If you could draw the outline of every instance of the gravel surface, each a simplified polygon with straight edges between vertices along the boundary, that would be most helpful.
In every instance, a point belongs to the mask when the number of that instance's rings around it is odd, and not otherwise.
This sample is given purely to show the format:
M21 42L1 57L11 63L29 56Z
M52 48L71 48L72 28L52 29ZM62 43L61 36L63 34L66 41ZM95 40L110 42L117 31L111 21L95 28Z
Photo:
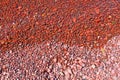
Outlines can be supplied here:
M120 80L120 0L0 0L0 80Z
M4 53L0 53L0 80L119 80L120 78L120 36L115 36L117 37L114 37L110 40L107 43L103 48L99 49L92 49L83 47L79 47L75 45L74 46L70 46L66 44L60 43L56 43L53 41L51 41L39 44L33 45L27 45L24 49L20 47L16 50L11 50L7 51Z

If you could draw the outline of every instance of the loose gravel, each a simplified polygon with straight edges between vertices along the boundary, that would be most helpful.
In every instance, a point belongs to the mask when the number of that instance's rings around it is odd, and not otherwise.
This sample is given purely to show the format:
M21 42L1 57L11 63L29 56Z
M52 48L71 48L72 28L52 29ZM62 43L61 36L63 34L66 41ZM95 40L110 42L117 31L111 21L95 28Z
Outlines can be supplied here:
M61 43L56 43L53 41L45 42L41 44L31 45L26 45L24 48L20 47L19 46L17 50L11 50L7 51L4 53L0 53L0 80L119 80L120 78L120 36L116 36L109 40L106 45L102 48L98 49L94 49L76 46L77 45L71 46Z

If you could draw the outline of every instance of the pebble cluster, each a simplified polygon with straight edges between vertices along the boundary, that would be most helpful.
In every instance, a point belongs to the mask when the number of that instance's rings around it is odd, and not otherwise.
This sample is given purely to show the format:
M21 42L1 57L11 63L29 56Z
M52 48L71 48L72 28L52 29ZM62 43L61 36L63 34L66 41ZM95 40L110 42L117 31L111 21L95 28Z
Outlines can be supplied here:
M103 48L99 49L92 49L83 47L79 47L75 45L74 46L70 46L66 44L60 43L56 43L53 41L46 42L41 44L31 45L26 46L24 49L20 47L18 49L14 51L10 50L3 54L4 53L0 53L0 79L3 80L119 80L120 78L120 52L120 36L115 36L117 37L114 37L110 40L107 43Z
M120 0L0 0L0 80L120 80Z

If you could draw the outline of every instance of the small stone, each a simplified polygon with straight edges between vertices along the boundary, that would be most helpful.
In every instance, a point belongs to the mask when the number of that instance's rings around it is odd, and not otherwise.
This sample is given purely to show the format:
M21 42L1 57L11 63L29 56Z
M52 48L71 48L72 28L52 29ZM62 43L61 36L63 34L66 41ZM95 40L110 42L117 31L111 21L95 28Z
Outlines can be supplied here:
M100 9L99 8L95 8L95 11L98 15L100 13Z
M120 45L120 40L118 40L117 45Z
M2 61L1 57L0 59L0 63Z
M9 53L12 53L12 50L10 50Z
M76 18L73 18L73 22L75 23L76 22Z
M109 14L108 18L112 18L111 14L110 16Z
M6 42L4 40L0 40L0 43L3 44Z
M0 26L0 30L2 27L3 26Z
M57 2L57 0L53 0L56 2Z
M105 53L105 49L103 48L101 48L102 53Z
M44 13L40 16L45 17L46 15L46 13Z
M87 29L89 27L86 25L85 24L84 29Z
M35 22L36 25L39 25L39 22Z
M100 39L100 36L98 36L98 39Z
M15 25L15 22L11 23L14 25Z
M115 23L116 25L116 21L112 21L113 26Z
M0 74L2 74L2 68L0 68Z
M69 45L65 44L64 43L63 48L67 49L69 47L67 46Z
M94 69L96 66L93 64L91 67Z
M21 9L23 7L19 6L18 9Z
M86 77L87 76L82 76L82 80L87 80Z
M64 73L62 72L60 72L60 75L64 75Z
M57 62L57 58L55 58L52 60L56 63Z

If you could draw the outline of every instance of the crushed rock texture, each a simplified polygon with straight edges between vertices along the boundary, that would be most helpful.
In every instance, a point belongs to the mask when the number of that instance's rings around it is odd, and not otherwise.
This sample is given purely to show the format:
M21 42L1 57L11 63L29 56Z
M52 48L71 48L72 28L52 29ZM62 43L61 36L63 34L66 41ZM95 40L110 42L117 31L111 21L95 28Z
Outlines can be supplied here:
M60 43L56 43L53 41L46 42L38 45L39 44L33 45L28 45L24 48L18 47L18 49L16 50L11 50L7 51L4 53L0 53L0 80L119 80L120 78L120 36L115 36L117 37L114 37L110 40L107 43L103 48L97 49L92 49L83 47L79 47L75 45L74 46L70 46L66 44Z

